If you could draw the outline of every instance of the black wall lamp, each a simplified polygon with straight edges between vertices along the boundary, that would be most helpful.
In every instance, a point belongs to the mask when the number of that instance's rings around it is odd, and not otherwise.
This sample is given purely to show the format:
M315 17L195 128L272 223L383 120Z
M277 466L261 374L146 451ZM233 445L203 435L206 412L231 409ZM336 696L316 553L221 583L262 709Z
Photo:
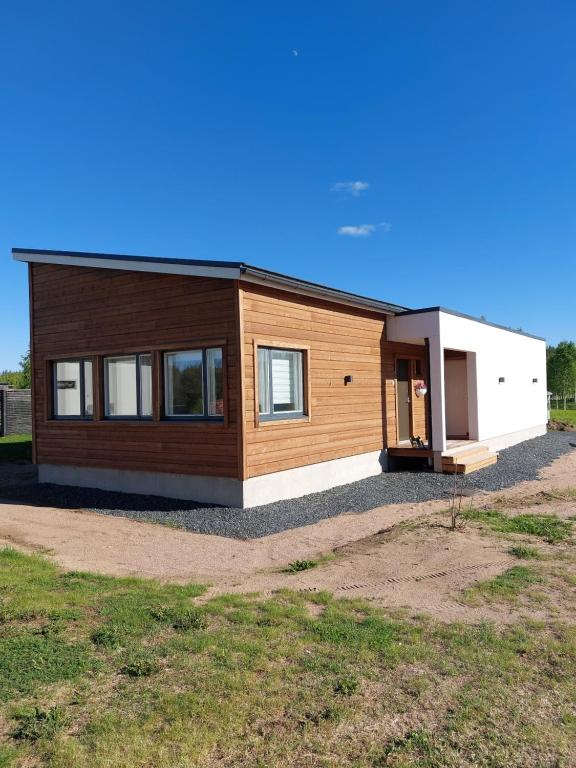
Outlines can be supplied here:
M501 383L505 383L505 377L499 377L498 382Z
M354 383L353 382L353 376L351 375L345 375L344 380L345 385Z

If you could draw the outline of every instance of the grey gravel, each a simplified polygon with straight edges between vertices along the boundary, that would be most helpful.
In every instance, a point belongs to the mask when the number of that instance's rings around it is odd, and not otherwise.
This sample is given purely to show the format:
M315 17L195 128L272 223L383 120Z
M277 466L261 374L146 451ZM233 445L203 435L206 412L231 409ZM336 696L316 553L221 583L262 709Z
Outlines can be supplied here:
M423 471L394 471L319 493L245 510L231 507L211 506L165 498L45 484L13 487L0 483L0 495L17 503L85 510L111 515L163 523L195 532L245 539L256 538L307 525L345 513L361 513L382 505L447 498L454 484L453 476ZM502 451L496 464L464 477L464 486L482 491L500 490L524 481L537 479L538 471L560 456L576 448L576 433L550 432L545 435Z

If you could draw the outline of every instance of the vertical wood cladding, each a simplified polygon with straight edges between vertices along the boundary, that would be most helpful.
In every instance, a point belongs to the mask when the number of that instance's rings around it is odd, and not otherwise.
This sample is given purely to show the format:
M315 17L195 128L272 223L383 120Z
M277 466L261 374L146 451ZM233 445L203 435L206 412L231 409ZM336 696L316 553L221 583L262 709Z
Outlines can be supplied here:
M385 340L385 317L380 314L265 287L241 284L243 314L244 428L245 474L250 477L358 454L381 450L389 444L396 445L395 352L404 350L412 355L424 355L421 347L388 344ZM255 411L255 344L294 347L300 345L307 350L309 365L309 420L259 423ZM352 374L353 383L346 385L343 378ZM425 439L425 427L419 433Z
M43 463L234 477L238 477L239 356L238 319L235 282L230 280L34 263L31 267L32 337L36 462ZM152 351L155 364L155 409L153 421L127 420L58 421L50 418L51 386L49 375L51 360L69 357L93 357L97 363L101 355ZM225 349L225 422L172 422L160 420L157 403L160 387L160 351L164 349L183 349L222 344ZM97 403L96 416L101 412L101 404ZM94 379L101 380L97 371Z

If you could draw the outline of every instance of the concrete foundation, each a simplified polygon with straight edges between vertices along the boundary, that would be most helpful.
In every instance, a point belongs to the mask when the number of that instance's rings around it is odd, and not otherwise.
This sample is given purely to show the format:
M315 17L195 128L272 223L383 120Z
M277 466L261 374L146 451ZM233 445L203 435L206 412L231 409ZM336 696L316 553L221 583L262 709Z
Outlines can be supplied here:
M379 474L387 467L386 452L376 451L255 477L245 481L229 478L122 470L43 464L38 466L39 482L94 488L111 491L160 496L226 506L249 508L322 491Z

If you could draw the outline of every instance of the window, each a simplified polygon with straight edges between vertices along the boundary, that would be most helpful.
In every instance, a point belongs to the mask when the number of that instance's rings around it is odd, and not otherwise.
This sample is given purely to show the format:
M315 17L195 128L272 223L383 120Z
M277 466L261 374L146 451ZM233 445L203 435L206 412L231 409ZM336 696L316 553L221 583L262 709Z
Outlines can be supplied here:
M303 353L300 351L258 347L258 372L259 412L262 420L300 417L304 415L303 392Z
M223 406L223 352L221 348L210 348L210 349L173 352L164 354L165 380L165 415L169 418L203 418L222 419L224 411Z
M91 360L76 359L56 362L53 365L53 414L55 418L82 419L90 419L93 415L93 393L92 364Z
M105 417L110 418L152 418L152 358L150 354L136 354L127 356L104 357L105 401Z

